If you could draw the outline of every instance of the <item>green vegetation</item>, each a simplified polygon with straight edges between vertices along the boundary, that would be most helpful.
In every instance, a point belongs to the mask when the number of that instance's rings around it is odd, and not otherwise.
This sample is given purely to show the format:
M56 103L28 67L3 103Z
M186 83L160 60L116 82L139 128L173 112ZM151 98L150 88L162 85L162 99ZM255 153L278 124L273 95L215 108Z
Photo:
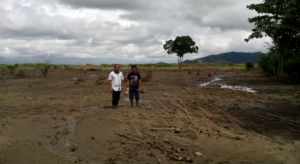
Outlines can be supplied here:
M294 81L300 81L300 57L295 55L293 56L288 59L284 61L282 68L285 73Z
M254 68L255 66L254 62L250 61L248 61L248 63L247 61L245 65L247 70L250 70Z
M255 24L255 28L252 30L252 34L244 40L247 42L250 40L257 38L261 38L265 36L272 38L272 45L269 45L270 54L275 54L277 57L277 72L274 66L274 60L275 60L273 56L263 58L264 63L270 64L264 67L269 67L268 72L272 69L276 71L277 75L279 75L283 72L287 75L293 80L299 80L300 72L300 25L300 0L286 0L282 1L274 0L266 0L262 3L250 5L246 7L251 10L255 10L259 15L253 18L249 18L249 22Z
M277 55L273 53L265 54L261 53L259 58L258 63L259 68L260 68L268 75L276 75L278 70L278 57Z
M192 60L187 60L182 63L208 63L225 64L233 64L246 63L247 61L251 61L257 64L257 61L259 57L260 53L260 52L251 53L235 52L227 52L229 53L224 53L216 55L212 55L201 58L199 58Z
M13 74L15 70L19 67L19 64L17 63L14 65L6 65L6 68L9 69L11 74Z
M158 64L134 64L138 66L138 68L155 69L159 68L163 69L164 68L173 68L178 67L178 64L176 63L162 63ZM230 66L226 64L205 63L196 63L198 64L190 63L182 63L182 65L180 65L184 68L194 67L232 67ZM90 66L82 65L52 65L51 68L54 69L86 69L86 67L92 67L89 65ZM26 63L27 64L19 64L19 68L26 69L36 68L37 69L41 69L45 68L46 64L39 63L35 64L31 63L30 64ZM94 68L109 68L107 69L113 68L114 64L102 64L100 65L93 65ZM239 68L244 67L245 67L245 64L235 64L233 67ZM131 68L132 63L128 65L120 64L121 67L126 68ZM6 68L4 64L3 68Z
M25 64L20 64L20 67L23 68L41 68L45 66L45 63L23 63Z
M175 37L177 38L173 41L173 40L166 41L166 42L163 46L163 48L167 51L168 55L173 54L173 53L177 54L179 67L180 70L182 66L183 56L188 53L198 53L198 49L199 49L195 42L194 42L190 36L183 36L179 37Z

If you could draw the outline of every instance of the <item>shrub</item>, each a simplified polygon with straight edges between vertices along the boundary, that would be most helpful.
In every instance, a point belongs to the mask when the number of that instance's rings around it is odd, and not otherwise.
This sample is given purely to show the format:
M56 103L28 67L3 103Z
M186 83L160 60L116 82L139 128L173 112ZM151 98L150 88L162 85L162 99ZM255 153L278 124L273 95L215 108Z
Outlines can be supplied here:
M150 69L146 74L147 75L140 80L143 82L153 81L152 80L152 72Z
M200 70L197 70L197 74L195 75L199 76L200 74Z
M45 77L48 75L49 71L49 69L52 67L49 65L45 65L44 68L41 69L41 74L44 78Z
M58 65L52 65L52 69L56 69L55 70L60 68L60 66Z
M106 82L106 78L103 76L99 76L96 80L96 84L99 85L104 84Z
M19 64L18 63L14 65L6 65L6 68L9 69L11 74L13 74L15 70L19 67Z
M300 57L295 55L294 56L287 60L283 62L283 66L282 68L284 73L285 73L293 80L298 80L300 79L299 75L300 77Z
M80 75L75 82L75 84L79 84L83 82L84 82L84 80Z
M26 78L26 74L25 74L24 70L20 69L16 75L16 78Z
M259 68L260 68L268 75L276 75L278 71L278 57L275 53L271 53L271 51L269 54L265 54L261 53L258 60L258 64Z
M189 76L191 74L191 70L189 68L188 72Z
M249 70L253 69L255 65L252 61L248 61L247 63L246 61L246 69Z

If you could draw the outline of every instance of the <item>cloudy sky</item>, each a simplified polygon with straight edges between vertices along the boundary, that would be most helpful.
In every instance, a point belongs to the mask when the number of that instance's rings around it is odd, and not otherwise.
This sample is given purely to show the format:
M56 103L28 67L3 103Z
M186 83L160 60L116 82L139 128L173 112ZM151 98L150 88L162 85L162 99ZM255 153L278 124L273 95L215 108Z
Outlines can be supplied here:
M233 51L244 52L266 52L265 42L269 39L254 40L247 43L243 41L251 32L253 25L248 23L247 19L258 14L254 11L249 11L246 6L253 3L261 3L261 0L152 0L47 0L0 0L0 64L17 63L22 63L26 62L30 63L43 62L45 53L52 53L54 64L83 64L90 63L94 64L109 63L149 63L164 62L173 63L177 62L176 55L167 55L162 46L165 40L173 39L177 36L189 35L194 39L199 47L199 54L186 54L185 59L193 59L209 55Z

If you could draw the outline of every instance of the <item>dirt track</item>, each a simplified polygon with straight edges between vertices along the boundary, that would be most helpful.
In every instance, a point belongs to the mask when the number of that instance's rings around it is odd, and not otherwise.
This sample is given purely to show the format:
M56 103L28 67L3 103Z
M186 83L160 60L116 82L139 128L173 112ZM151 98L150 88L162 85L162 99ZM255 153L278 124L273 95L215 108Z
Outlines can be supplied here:
M297 86L279 83L257 71L248 72L241 69L206 67L200 67L200 73L199 77L193 69L190 76L187 70L180 71L170 70L153 70L153 81L143 83L147 93L140 95L141 101L139 108L129 108L130 103L126 94L122 92L119 109L111 109L111 97L107 81L101 85L96 85L97 76L108 76L109 71L56 70L51 72L47 78L7 79L0 81L0 118L1 122L0 135L0 163L148 163L179 163L183 162L206 163L282 163L295 164L300 162L300 95ZM199 84L211 81L216 75L228 75L229 78L217 82L222 84L245 86L252 88L257 93L248 93L243 91L224 89L217 85L210 85L203 87L198 87ZM77 77L81 77L85 81L75 84ZM204 155L198 156L194 153L199 151ZM145 75L146 71L141 70L141 76ZM129 73L129 69L122 72ZM207 77L210 72L211 77Z

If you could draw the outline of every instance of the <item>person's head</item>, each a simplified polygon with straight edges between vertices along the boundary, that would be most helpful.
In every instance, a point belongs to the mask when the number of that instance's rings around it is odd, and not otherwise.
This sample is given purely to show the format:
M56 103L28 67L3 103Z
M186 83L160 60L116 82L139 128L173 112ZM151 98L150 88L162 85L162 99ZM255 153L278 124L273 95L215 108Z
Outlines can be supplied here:
M136 73L137 71L137 66L136 65L132 65L132 67L131 68L133 73Z
M115 72L119 72L120 68L120 65L119 64L115 64L114 66L114 70Z

